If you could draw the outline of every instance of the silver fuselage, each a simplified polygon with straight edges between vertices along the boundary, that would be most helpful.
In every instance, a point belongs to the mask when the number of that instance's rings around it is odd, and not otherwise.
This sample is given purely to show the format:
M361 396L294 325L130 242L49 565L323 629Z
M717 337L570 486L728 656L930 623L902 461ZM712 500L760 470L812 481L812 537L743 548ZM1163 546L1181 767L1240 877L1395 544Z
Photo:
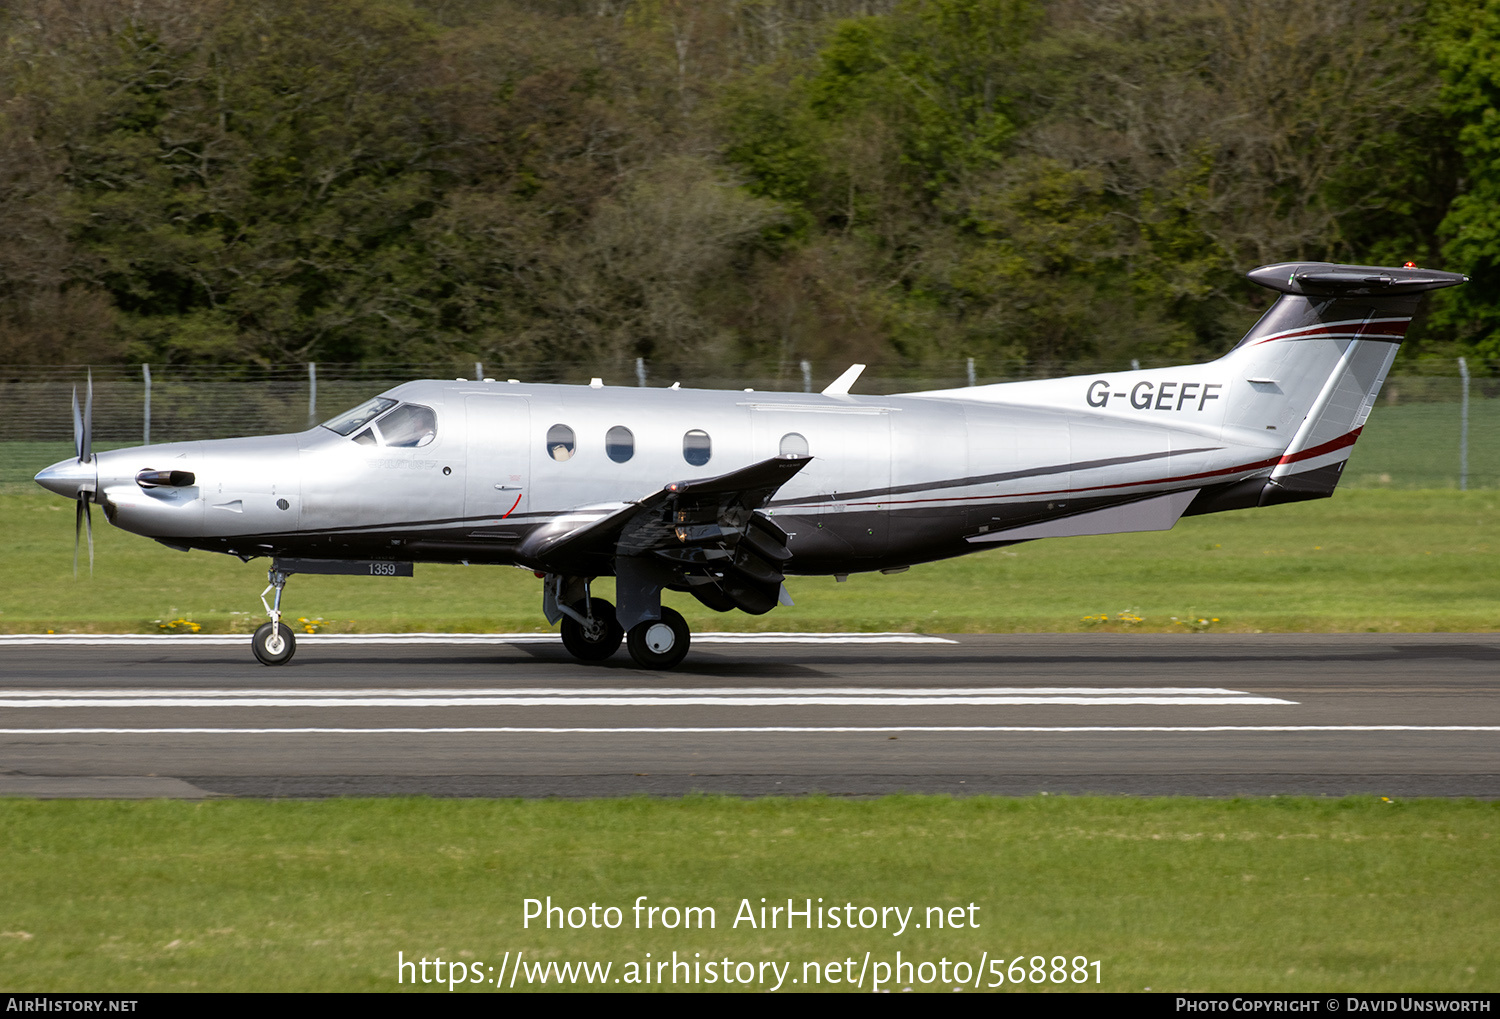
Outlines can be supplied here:
M679 481L718 476L785 452L801 436L812 459L762 510L787 532L791 574L828 574L897 567L1051 534L1150 529L1149 513L1130 526L1056 524L1058 520L1107 518L1096 511L1121 505L1164 505L1169 525L1200 490L1270 473L1295 428L1284 399L1266 399L1223 359L1209 364L886 397L437 381L407 382L383 395L434 410L436 436L418 448L363 445L321 426L296 434L153 445L96 453L97 497L116 526L172 545L238 554L514 564L545 569L517 551L533 530L584 524ZM139 486L134 479L145 469L192 471L196 484L180 488ZM618 425L632 433L631 455L621 463L606 453L605 436ZM570 457L558 460L548 450L547 433L560 424L576 436ZM709 460L696 466L684 456L684 436L691 431L708 434Z

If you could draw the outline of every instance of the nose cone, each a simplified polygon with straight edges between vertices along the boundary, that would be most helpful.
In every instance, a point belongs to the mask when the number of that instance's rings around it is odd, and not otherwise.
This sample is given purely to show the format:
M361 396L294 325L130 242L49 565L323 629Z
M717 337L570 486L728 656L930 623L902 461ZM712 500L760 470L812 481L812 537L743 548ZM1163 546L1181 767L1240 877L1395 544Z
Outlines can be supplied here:
M76 499L83 490L91 492L97 489L97 458L86 463L81 463L76 459L69 459L55 463L37 474L34 480L45 489L70 499Z

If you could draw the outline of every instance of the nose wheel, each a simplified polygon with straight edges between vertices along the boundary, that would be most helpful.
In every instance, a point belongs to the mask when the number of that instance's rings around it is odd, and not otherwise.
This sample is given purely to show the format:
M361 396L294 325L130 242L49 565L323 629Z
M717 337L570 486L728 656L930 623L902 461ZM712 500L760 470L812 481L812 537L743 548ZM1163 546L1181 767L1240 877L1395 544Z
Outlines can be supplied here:
M268 573L268 586L261 594L261 600L271 620L258 628L252 638L252 651L257 660L267 666L285 665L294 655L296 645L292 630L281 621L281 599L289 573L273 568ZM274 589L274 602L268 605L264 596Z
M258 628L252 639L252 650L256 658L264 665L271 666L282 665L289 661L295 652L295 640L292 630L282 622L267 622Z
M690 640L689 628L682 616L672 608L662 606L660 619L641 622L629 631L626 640L630 655L638 666L649 669L664 670L673 668L681 662L688 652Z

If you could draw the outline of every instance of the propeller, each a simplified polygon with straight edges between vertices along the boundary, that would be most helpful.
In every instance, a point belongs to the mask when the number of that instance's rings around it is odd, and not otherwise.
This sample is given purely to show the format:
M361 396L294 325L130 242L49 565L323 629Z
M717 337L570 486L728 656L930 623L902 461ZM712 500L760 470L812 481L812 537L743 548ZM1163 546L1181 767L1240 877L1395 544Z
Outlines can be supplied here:
M76 384L73 390L72 399L72 411L74 430L75 451L79 463L86 464L92 460L91 443L92 421L92 376L90 371L88 376L85 409L81 416L78 402Z
M89 508L88 494L80 492L76 503L75 526L75 547L73 561L73 573L76 578L78 571L78 561L80 538L80 531L86 529L87 534L90 572L92 576L94 565L94 544L92 535L91 512Z
M87 464L93 461L91 446L92 418L92 375L89 371L84 412L80 414L76 385L73 390L72 404L75 450L79 464ZM73 562L73 573L77 577L80 539L82 530L87 532L90 572L92 576L94 565L94 550L90 505L95 486L81 483L77 489L75 519L75 546Z

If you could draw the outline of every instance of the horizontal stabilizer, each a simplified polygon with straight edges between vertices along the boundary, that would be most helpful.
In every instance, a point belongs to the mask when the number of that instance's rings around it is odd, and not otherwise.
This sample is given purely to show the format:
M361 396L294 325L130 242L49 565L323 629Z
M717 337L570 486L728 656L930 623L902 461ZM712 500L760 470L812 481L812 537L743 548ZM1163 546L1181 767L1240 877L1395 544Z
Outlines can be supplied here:
M1453 286L1467 282L1468 277L1455 273L1411 267L1396 268L1313 262L1290 262L1262 266L1246 274L1251 281L1283 293L1315 297L1393 297Z

